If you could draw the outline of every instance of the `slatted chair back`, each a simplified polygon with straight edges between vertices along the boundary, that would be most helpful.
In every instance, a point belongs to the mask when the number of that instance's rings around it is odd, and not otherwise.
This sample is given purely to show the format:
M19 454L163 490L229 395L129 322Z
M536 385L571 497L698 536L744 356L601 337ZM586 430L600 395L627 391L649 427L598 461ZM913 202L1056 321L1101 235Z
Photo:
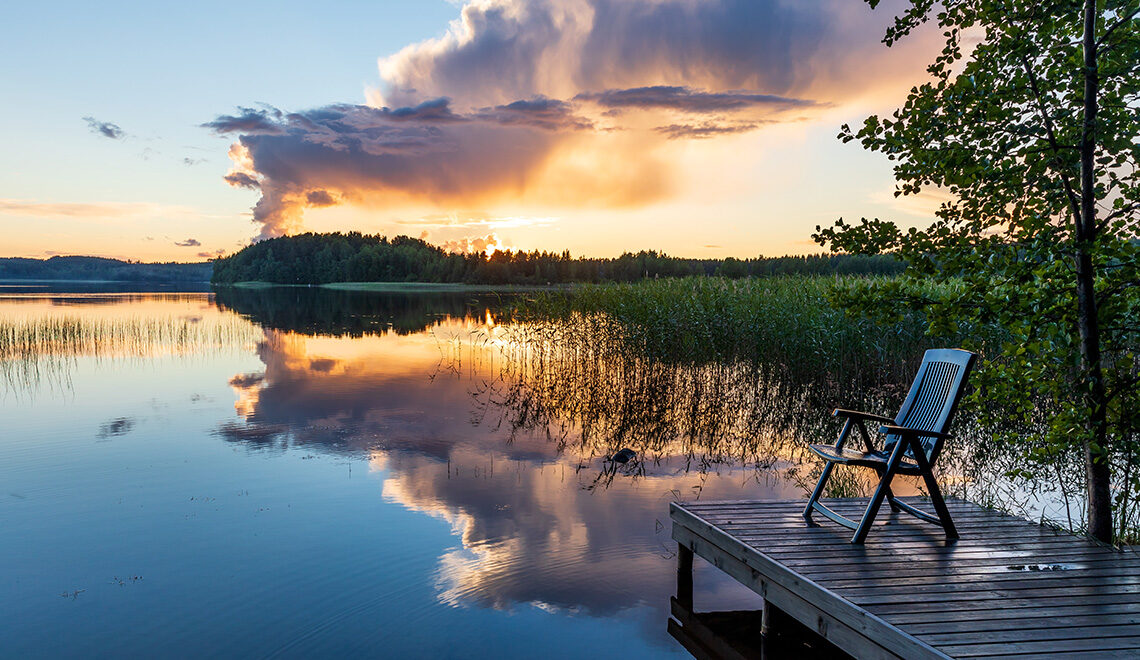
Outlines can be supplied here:
M907 397L901 407L895 421L896 426L932 431L940 433L947 432L956 410L976 355L967 351L955 349L935 349L927 351ZM931 465L935 462L942 448L943 438L925 437L920 440ZM885 440L885 446L888 452L901 438L896 435L888 435Z

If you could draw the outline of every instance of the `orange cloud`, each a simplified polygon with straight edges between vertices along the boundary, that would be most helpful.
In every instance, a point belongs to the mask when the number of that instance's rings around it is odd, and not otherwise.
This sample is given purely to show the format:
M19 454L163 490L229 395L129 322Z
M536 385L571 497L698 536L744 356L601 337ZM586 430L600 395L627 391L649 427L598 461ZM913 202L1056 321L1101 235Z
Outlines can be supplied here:
M648 157L621 159L622 152L634 147L627 138L588 131L589 123L574 114L569 103L537 99L458 115L448 112L445 100L397 110L341 105L267 118L255 132L243 132L229 152L233 166L225 178L233 186L260 189L261 197L254 208L254 220L261 225L260 239L286 234L301 228L304 209L347 202L388 206L413 201L465 206L526 197L580 206L640 202L662 195L656 161ZM551 169L551 158L577 142L604 139L612 145L606 153L616 159L611 166L595 163L599 149L591 147L588 162L580 165L571 154ZM217 131L249 129L249 119L241 116L231 123L224 117L208 125Z
M470 238L466 237L457 240L447 241L441 245L442 248L452 253L471 254L483 253L489 255L497 250L501 250L505 247L495 232L485 236Z
M469 0L445 35L409 46L379 62L381 85L367 93L368 105L335 104L299 112L244 107L202 125L215 133L238 135L229 155L234 165L224 179L232 185L261 191L252 213L262 239L300 230L306 208L348 204L383 207L430 206L445 210L510 203L548 208L603 208L644 206L670 198L677 190L683 142L730 137L780 122L804 121L881 82L885 55L879 39L892 14L837 0L797 4L775 0Z

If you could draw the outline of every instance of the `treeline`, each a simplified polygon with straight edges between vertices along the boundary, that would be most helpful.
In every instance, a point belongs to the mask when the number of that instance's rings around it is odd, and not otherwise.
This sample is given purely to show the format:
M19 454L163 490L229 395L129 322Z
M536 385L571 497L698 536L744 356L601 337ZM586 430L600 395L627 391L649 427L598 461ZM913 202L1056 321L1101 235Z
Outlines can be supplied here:
M55 256L47 259L21 258L0 258L0 279L13 280L97 280L127 282L209 282L212 274L211 262L193 263L139 263L99 257L75 256Z
M898 274L904 269L901 263L889 256L817 255L746 259L691 259L671 257L654 251L624 254L616 258L572 258L568 251L560 253L549 252L497 251L492 254L452 254L418 239L402 236L391 238L353 233L306 234L265 240L214 262L213 282L218 284L257 281L286 284L318 284L336 282L416 282L494 284L521 284L627 282L648 278L698 276L746 277L793 274Z

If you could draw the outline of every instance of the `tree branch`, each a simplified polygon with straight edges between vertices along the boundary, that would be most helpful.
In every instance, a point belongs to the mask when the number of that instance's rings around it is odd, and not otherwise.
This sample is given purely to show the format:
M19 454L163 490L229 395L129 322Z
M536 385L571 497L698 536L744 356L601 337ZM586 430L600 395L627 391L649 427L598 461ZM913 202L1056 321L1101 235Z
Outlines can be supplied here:
M1139 14L1140 14L1140 7L1134 9L1130 12L1123 16L1106 30L1102 36L1097 40L1096 45L1098 49L1103 46L1105 42L1114 31L1131 20Z
M1025 71L1030 80L1030 87L1038 113L1046 129L1048 142L1055 156L1051 163L1059 178L1069 203L1069 209L1079 234L1083 234L1082 228L1081 204L1079 199L1064 171L1060 166L1060 151L1062 147L1058 142L1052 121L1040 93L1037 78L1026 56L1022 54L1021 59Z
M1140 202L1126 205L1105 215L1104 219L1101 224L1103 225L1119 217L1121 217L1139 209L1140 209Z

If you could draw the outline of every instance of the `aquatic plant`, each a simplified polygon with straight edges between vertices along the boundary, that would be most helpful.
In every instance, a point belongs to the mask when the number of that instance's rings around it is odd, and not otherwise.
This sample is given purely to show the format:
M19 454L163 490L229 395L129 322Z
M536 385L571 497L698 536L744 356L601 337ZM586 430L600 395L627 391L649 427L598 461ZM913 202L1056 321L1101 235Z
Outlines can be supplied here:
M492 375L475 379L473 390L480 420L496 414L512 429L545 432L560 446L584 456L606 456L623 447L633 448L640 461L633 474L669 457L682 456L685 470L714 471L723 466L751 466L757 478L782 478L810 488L819 466L803 454L806 442L829 442L838 429L829 412L839 406L891 414L898 408L925 348L957 345L958 337L930 337L924 317L906 314L887 323L852 318L830 306L827 295L835 279L794 277L738 281L698 278L588 287L540 294L518 302L512 323L472 335L465 370L469 375L481 372L477 357L484 354ZM990 440L992 430L980 427L976 408L963 410L955 424L956 439L947 444L939 468L939 479L947 493L1015 513L1053 520L1070 528L1079 524L1081 503L1066 479L1053 484L1027 483L1010 474L1017 457ZM838 484L829 496L865 495L871 483L856 479ZM1040 431L1032 418L1000 431L1031 437ZM988 328L971 328L975 340L1000 341L1000 335ZM447 356L457 363L458 352Z
M184 354L207 349L247 349L263 336L260 329L235 315L175 316L87 316L72 312L53 312L48 313L0 316L0 382L7 391L28 392L44 385L55 387L67 385L72 365L77 358L150 358L162 355Z
M483 360L498 360L491 377L478 380L473 392L482 419L497 410L511 429L544 431L562 447L584 456L606 456L628 445L645 465L681 455L686 469L711 470L723 466L752 466L759 474L777 471L798 481L811 478L802 474L803 445L832 438L831 408L842 405L887 412L898 406L923 350L932 344L915 317L889 326L851 320L826 302L829 278L792 277L751 280L696 278L601 286L546 292L518 302L512 323L469 337L472 348L465 369L472 373L480 370L469 362L493 343L496 350ZM446 355L457 368L463 359L453 351Z

